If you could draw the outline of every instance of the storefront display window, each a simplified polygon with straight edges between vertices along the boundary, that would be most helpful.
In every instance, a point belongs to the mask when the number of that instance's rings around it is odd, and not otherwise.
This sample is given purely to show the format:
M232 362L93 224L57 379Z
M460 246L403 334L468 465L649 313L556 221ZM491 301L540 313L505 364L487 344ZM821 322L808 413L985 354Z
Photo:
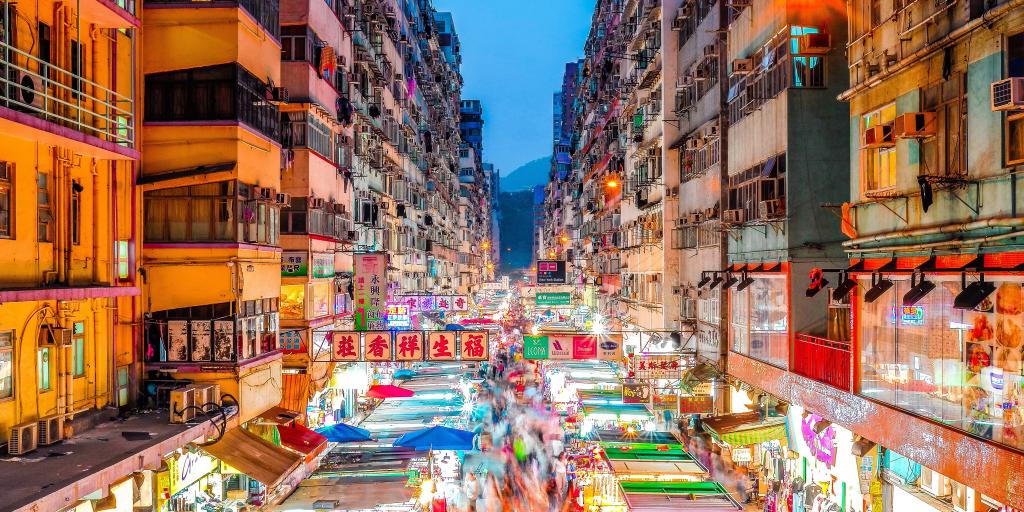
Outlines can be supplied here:
M768 277L762 276L755 279L751 285L742 291L733 290L729 291L731 318L731 346L733 351L783 368L787 367L789 350L788 343L787 290L785 278L781 277Z
M859 390L863 395L938 421L981 437L1019 448L1024 447L1024 391L1021 374L1021 351L1024 344L1021 282L996 282L997 291L972 312L952 308L954 297L962 290L959 278L928 277L938 286L915 306L903 307L900 300L910 287L909 280L890 277L896 285L871 304L860 301L858 317L861 349L860 354ZM861 293L870 288L870 281L865 279L860 287Z

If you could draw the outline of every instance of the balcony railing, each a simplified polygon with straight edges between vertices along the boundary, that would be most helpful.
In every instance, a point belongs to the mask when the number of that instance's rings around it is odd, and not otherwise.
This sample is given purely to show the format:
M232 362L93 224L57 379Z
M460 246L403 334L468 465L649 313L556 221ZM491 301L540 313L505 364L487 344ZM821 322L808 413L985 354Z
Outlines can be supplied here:
M852 356L850 343L798 333L795 337L794 348L793 372L803 376L829 385L844 391L851 391L851 368Z
M120 94L77 73L55 66L5 43L0 42L0 106L27 113L43 119L128 148L134 147L134 102L131 97Z

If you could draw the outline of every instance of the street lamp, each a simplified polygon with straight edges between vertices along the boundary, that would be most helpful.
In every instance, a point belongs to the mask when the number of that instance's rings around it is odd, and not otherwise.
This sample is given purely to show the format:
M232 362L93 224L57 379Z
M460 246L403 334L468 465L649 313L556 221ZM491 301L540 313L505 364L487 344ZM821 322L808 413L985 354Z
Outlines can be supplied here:
M619 182L614 178L610 178L605 184L607 188L612 189L618 188L619 184Z
M556 255L555 251L552 250L548 252L548 257L550 258L554 258Z
M569 236L563 235L560 238L561 243L563 244L567 244L570 240Z

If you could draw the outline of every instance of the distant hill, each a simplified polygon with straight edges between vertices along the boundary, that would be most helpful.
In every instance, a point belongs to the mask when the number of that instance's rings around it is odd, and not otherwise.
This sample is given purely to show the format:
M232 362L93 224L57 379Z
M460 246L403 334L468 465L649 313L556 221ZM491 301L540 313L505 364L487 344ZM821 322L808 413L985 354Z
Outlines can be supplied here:
M529 162L517 168L507 175L501 178L500 189L504 192L514 192L531 189L535 186L547 183L550 169L550 156L545 156Z

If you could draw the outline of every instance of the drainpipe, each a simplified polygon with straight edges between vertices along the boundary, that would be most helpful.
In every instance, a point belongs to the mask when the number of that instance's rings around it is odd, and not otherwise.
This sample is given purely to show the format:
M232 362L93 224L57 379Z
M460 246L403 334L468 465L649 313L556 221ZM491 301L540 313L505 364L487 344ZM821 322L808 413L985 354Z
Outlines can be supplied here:
M840 94L837 99L841 101L846 101L857 94L880 83L887 78L895 74L910 65L919 62L926 55L944 48L953 44L980 26L992 23L1012 10L1024 4L1024 0L1012 0L1004 4L993 8L980 17L974 19L938 40L919 49L870 79L855 86Z
M100 276L100 227L98 223L100 209L99 204L101 200L99 171L96 159L91 160L92 188L92 217L93 221L92 238L92 282L97 285L101 283Z
M863 244L885 241L907 237L924 236L942 234L953 234L991 227L1001 227L1014 228L1024 226L1024 218L1012 217L1008 218L994 218L963 223L931 227L902 230L849 240L841 243L844 247L853 248Z
M64 223L60 221L63 217L62 199L63 195L63 180L64 168L61 156L62 148L54 147L52 151L52 170L50 187L53 191L53 196L50 201L51 223L53 227L51 237L53 252L53 262L56 272L57 284L66 284L66 277L62 254L63 238L62 234Z

